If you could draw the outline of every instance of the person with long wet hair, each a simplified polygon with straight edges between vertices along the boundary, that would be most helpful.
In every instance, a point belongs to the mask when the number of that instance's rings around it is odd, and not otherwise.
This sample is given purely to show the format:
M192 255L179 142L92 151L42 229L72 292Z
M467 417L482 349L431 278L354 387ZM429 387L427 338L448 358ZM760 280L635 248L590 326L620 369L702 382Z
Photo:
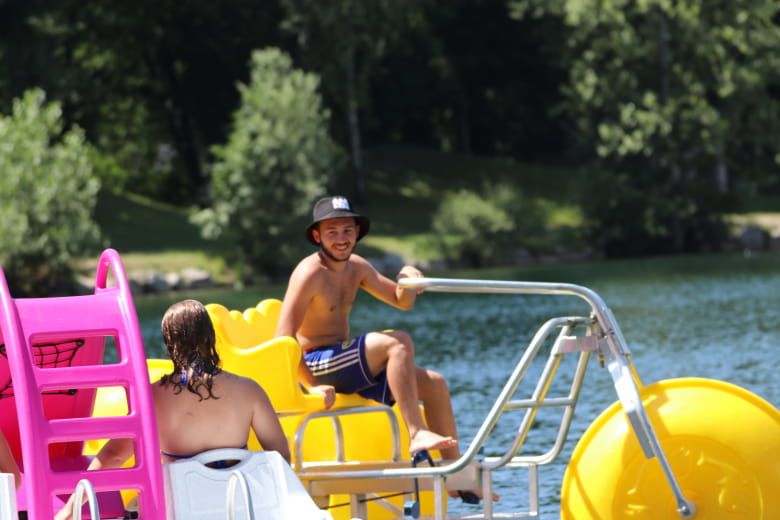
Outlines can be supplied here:
M288 443L269 398L259 384L250 379L222 370L215 345L215 333L208 312L202 304L195 300L185 300L172 305L166 312L162 321L162 331L168 355L173 363L173 370L152 385L162 462L168 462L191 457L208 450L220 448L244 448L252 430L264 449L278 451L289 463L290 455ZM132 439L110 439L95 457L89 466L89 470L121 467L133 454ZM56 516L57 520L72 518L73 497ZM229 465L230 461L219 461Z
M253 380L222 370L216 348L215 333L208 312L202 304L195 300L184 300L171 306L163 316L162 331L168 355L173 363L173 370L152 386L161 449L166 462L195 455L206 450L218 448L245 448L251 428L264 448L277 451L289 462L289 447L275 412L265 391Z

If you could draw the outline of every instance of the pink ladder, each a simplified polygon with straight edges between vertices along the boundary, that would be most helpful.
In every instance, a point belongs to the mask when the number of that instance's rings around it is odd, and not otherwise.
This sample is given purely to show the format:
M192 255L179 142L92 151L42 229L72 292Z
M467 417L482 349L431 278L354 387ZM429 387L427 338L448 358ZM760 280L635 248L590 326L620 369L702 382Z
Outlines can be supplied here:
M11 299L4 273L0 270L0 332L11 383L2 391L14 401L23 470L23 484L17 496L20 510L27 509L30 520L49 520L82 478L88 479L96 491L118 496L118 491L134 489L139 492L139 518L161 520L165 519L165 503L158 437L144 349L132 296L119 255L114 249L107 249L100 257L96 274L96 287L93 295L44 298ZM82 450L85 440L133 438L136 464L129 468L87 472ZM128 415L110 417L90 417L97 387L118 387L125 389L128 406ZM118 362L103 364L104 348L111 344L116 346ZM3 412L2 428L12 430L7 414ZM107 287L109 270L113 275L115 286ZM105 517L101 503L101 517Z

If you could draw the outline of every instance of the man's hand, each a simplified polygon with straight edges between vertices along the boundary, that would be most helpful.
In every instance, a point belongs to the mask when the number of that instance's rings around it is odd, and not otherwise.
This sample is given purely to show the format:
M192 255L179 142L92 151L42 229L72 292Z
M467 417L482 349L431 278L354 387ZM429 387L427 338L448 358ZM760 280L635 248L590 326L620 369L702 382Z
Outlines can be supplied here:
M313 394L318 394L322 396L324 400L325 409L329 409L334 404L336 396L335 388L330 385L318 385L309 387L309 392Z
M401 269L396 277L396 280L400 280L402 278L422 278L424 275L420 270L415 267L410 265L406 265ZM424 290L423 286L416 288L417 294L421 294ZM408 290L412 290L412 288L405 287L404 289Z

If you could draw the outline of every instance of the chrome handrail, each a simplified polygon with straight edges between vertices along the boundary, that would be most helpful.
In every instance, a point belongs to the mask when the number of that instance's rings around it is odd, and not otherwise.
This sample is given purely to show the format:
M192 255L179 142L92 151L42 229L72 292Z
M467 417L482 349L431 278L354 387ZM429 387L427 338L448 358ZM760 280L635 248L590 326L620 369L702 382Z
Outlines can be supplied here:
M386 405L377 405L375 406L361 406L338 408L313 412L305 415L296 429L294 440L295 451L294 456L295 468L298 473L302 473L306 470L303 461L303 442L306 429L311 420L330 417L334 433L336 457L336 462L345 462L344 435L340 417L348 415L382 413L386 415L391 428L392 450L392 461L400 461L401 447L400 443L401 435L398 419L392 408Z
M607 360L607 367L624 410L647 459L657 457L667 481L675 497L678 512L682 518L691 518L695 513L695 505L685 497L673 472L642 403L628 356L630 352L620 329L611 311L597 293L585 287L573 284L535 282L469 280L438 278L402 278L398 283L405 287L446 292L473 292L527 294L572 295L582 298L591 306L591 310L605 340L601 345L600 354Z
M630 356L630 352L614 316L603 300L595 291L575 284L536 282L478 280L437 278L401 278L398 283L403 287L439 292L505 294L565 295L579 297L589 304L592 313L587 318L577 317L551 319L541 327L525 352L468 448L459 459L448 464L429 468L395 468L380 470L325 472L312 472L305 474L308 480L439 477L453 474L463 469L474 459L502 412L510 402L510 398L545 338L556 328L569 326L573 322L591 327L598 340L596 349L601 360L605 362L622 406L646 458L657 458L676 500L679 514L682 518L691 518L695 513L695 505L685 497L667 459L642 403ZM583 376L588 353L584 351L574 375L570 396L558 404L567 406L555 445L548 453L538 457L515 457L524 439L537 408L542 405L549 381L546 374L536 387L535 397L524 405L531 410L524 421L513 444L504 456L480 461L480 465L487 473L510 462L525 465L535 474L536 464L548 462L559 453L567 432ZM487 518L492 518L492 502L485 499L485 511Z
M81 479L77 484L74 493L74 504L72 516L72 520L81 520L82 516L82 508L81 506L84 502L84 494L86 493L89 506L90 518L95 519L100 519L97 497L94 487L88 479Z

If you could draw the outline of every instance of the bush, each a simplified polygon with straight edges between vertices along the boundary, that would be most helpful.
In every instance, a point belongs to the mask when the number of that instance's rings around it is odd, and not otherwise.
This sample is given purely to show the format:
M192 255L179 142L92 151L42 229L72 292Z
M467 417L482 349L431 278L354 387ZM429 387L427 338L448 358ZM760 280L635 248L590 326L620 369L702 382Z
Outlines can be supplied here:
M72 280L70 262L73 257L92 254L99 246L99 230L92 217L99 185L93 171L90 149L80 128L75 127L64 133L60 103L45 104L45 92L35 88L14 101L11 116L0 116L0 221L0 261L12 292L23 295L47 295L61 285Z
M545 218L551 211L542 200L533 200L522 193L511 182L485 182L479 192L463 189L456 192L446 193L433 218L433 227L449 260L461 261L470 267L480 267L490 264L513 263L516 255L522 250L532 254L540 253L548 247L547 235L553 231L545 225Z
M503 206L503 200L496 196L484 196L469 190L463 189L456 192L447 193L434 216L433 229L443 241L443 248L450 260L463 260L471 267L481 267L486 261L494 259L502 241L501 236L515 229L515 219Z
M216 159L212 166L210 185L211 207L198 213L194 220L201 227L205 238L223 237L236 246L236 260L258 267L263 273L274 274L282 267L293 263L304 245L303 229L309 217L313 201L322 194L327 183L334 175L342 159L328 134L329 113L323 106L317 76L294 69L290 57L275 48L254 52L251 58L251 77L248 85L240 84L241 105L235 113L227 144L212 149Z

